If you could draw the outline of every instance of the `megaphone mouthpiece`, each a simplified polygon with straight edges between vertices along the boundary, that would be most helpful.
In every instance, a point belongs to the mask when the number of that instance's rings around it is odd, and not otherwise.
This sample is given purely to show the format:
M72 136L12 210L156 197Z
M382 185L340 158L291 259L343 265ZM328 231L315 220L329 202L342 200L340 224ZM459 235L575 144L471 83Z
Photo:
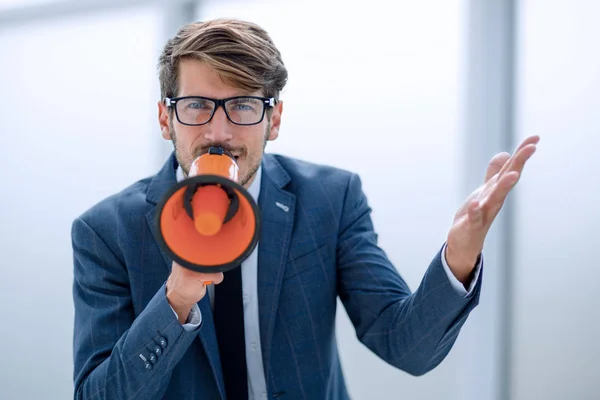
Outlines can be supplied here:
M221 147L211 147L206 150L202 151L198 157L193 161L190 167L189 176L192 177L196 175L215 175L224 177L234 182L238 183L239 168L236 160L232 153Z

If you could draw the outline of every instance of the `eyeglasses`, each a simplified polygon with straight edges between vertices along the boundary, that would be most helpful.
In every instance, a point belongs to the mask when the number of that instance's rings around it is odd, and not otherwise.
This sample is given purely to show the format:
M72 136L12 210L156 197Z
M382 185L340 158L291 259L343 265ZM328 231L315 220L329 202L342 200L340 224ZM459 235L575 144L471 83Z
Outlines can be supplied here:
M175 109L177 119L182 125L197 126L206 124L211 120L219 106L223 106L227 117L233 124L246 126L258 124L263 120L266 108L272 108L275 104L275 99L253 96L241 96L222 99L214 99L198 96L185 96L187 97L169 98L165 98L166 106Z

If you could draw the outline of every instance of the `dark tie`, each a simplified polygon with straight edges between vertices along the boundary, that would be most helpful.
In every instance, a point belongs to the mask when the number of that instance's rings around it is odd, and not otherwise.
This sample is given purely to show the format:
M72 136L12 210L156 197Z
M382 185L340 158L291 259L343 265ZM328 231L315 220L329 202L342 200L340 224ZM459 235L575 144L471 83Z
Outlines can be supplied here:
M241 267L237 267L232 270L225 272L223 282L215 286L214 320L227 398L229 400L248 400L247 379L247 371L245 349L244 322L242 292Z

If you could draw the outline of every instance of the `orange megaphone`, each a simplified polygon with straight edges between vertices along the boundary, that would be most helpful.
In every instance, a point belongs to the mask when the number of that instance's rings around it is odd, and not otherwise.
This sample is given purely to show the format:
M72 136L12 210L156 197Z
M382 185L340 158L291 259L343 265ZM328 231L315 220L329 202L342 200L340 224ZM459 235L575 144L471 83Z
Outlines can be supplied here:
M158 205L156 216L156 224L158 228L157 238L160 246L172 259L182 266L198 272L224 272L239 266L252 252L258 243L259 233L259 207L250 194L238 182L239 169L235 158L227 151L220 147L211 147L193 161L190 170L189 177L179 182L169 189Z

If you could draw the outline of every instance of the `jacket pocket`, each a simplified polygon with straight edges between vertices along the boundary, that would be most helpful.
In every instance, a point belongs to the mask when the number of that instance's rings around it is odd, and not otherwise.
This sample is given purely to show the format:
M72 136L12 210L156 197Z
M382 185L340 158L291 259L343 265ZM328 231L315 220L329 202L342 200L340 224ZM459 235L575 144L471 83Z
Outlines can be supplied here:
M315 247L309 248L305 247L294 252L290 251L290 256L286 266L286 270L284 276L284 280L297 275L315 267L320 267L325 268L332 256L332 254L326 242Z

